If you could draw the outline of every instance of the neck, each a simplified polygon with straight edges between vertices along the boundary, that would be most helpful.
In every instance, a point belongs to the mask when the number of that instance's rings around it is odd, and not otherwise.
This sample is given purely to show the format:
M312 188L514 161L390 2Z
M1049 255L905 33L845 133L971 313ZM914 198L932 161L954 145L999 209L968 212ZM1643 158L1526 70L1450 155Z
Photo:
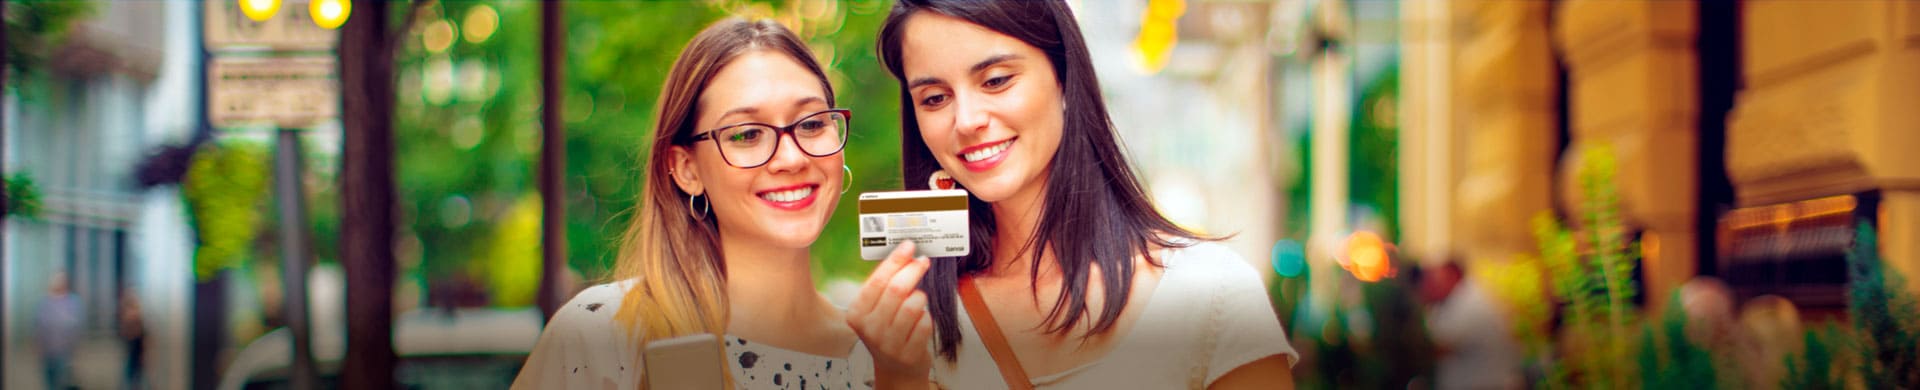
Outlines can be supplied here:
M1029 276L1034 262L1034 251L1044 251L1043 244L1034 241L1034 246L1028 246L1028 242L1033 242L1044 206L1045 184L1023 190L1008 198L992 204L996 227L994 237L993 266L988 269L986 276L992 277L1009 276ZM1048 176L1044 174L1034 180L1046 183ZM1044 259L1050 266L1053 259L1049 256ZM1048 274L1047 267L1043 267L1042 275Z
M777 248L743 239L728 239L723 232L721 240L727 275L726 292L729 303L730 329L752 328L758 324L796 324L816 320L823 305L827 305L815 290L811 273L810 256L807 248Z

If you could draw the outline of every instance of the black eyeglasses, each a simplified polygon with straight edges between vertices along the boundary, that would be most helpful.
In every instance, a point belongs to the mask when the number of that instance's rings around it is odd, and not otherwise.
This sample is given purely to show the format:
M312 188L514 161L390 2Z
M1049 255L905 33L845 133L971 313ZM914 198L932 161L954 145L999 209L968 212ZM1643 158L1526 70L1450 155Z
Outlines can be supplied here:
M740 168L754 168L766 164L778 150L778 143L782 135L792 139L801 152L812 157L826 157L840 152L845 146L851 114L848 109L831 109L810 114L787 126L776 126L760 123L742 123L719 128L692 136L689 142L697 142L713 139L724 161L730 165Z

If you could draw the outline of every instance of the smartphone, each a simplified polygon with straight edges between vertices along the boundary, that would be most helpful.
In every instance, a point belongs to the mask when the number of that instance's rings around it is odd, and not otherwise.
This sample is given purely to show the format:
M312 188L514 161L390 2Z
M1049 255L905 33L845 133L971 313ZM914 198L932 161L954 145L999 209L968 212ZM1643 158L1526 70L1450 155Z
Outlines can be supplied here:
M709 333L705 333L649 342L644 353L644 368L643 375L649 389L661 390L672 389L721 389L725 387L724 350L719 338Z

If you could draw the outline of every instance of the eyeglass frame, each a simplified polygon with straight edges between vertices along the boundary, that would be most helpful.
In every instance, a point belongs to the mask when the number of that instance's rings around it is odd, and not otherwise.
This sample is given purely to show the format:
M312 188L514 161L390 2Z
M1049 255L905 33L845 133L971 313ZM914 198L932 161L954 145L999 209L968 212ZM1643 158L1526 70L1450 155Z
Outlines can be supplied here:
M844 117L846 127L851 127L852 114L850 109L842 108L833 108L815 112L802 116L797 120L785 126L779 126L758 122L747 122L728 125L702 132L688 137L686 144L690 145L702 141L713 140L716 150L727 164L736 168L749 169L761 167L771 162L778 153L779 148L778 144L781 139L788 139L792 140L797 149L804 155L815 158L831 156L842 152L847 145L849 131L842 129L840 139L840 145L832 151L819 154L813 153L799 143L795 128L808 119L825 113L837 113ZM763 126L773 130L776 137L773 151L763 162L750 166L741 166L730 161L717 138L712 134L741 126Z

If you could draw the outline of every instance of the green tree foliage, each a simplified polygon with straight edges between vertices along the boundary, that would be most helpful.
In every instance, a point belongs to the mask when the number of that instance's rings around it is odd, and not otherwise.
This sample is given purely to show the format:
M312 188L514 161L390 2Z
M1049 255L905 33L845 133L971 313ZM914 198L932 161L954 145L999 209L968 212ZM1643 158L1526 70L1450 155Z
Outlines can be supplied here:
M186 200L197 243L194 255L194 270L199 280L207 280L220 270L237 267L251 255L252 245L261 232L263 217L262 208L269 195L271 156L264 145L235 141L208 143L194 154L182 185L182 194Z
M442 1L424 6L397 59L397 165L403 217L401 262L409 277L422 282L463 274L494 284L522 279L498 274L524 273L538 262L539 231L525 229L516 212L524 197L538 197L536 175L541 130L539 12L538 3L506 1ZM565 4L566 42L562 115L566 130L565 225L569 266L592 281L611 275L618 237L631 218L640 189L658 94L672 63L688 40L711 22L733 15L779 19L802 35L825 65L841 106L855 111L846 160L854 175L846 200L865 190L898 189L898 89L875 55L875 37L890 3L875 0L848 2L735 1L689 2L569 2ZM853 278L864 276L872 264L858 260L853 207L840 207L813 248L820 277ZM484 7L498 14L497 31L481 40L468 19ZM489 285L496 304L523 302L521 289ZM429 35L442 34L450 27L453 42L442 51L431 50ZM534 250L507 250L497 240Z
M1386 231L1378 233L1390 238L1400 237L1398 189L1399 133L1397 117L1399 85L1398 65L1387 68L1363 90L1351 122L1352 129L1348 135L1351 149L1347 163L1350 168L1351 201L1356 205L1366 205L1377 211Z
M24 173L16 173L5 176L5 207L4 216L23 218L36 218L39 214L41 206L38 187L30 176Z
M97 5L91 1L73 0L30 0L0 2L0 7L4 7L6 38L4 47L6 58L4 70L8 73L5 91L12 92L24 85L35 85L44 76L43 69L53 52L64 40L74 21L90 16L96 11Z

